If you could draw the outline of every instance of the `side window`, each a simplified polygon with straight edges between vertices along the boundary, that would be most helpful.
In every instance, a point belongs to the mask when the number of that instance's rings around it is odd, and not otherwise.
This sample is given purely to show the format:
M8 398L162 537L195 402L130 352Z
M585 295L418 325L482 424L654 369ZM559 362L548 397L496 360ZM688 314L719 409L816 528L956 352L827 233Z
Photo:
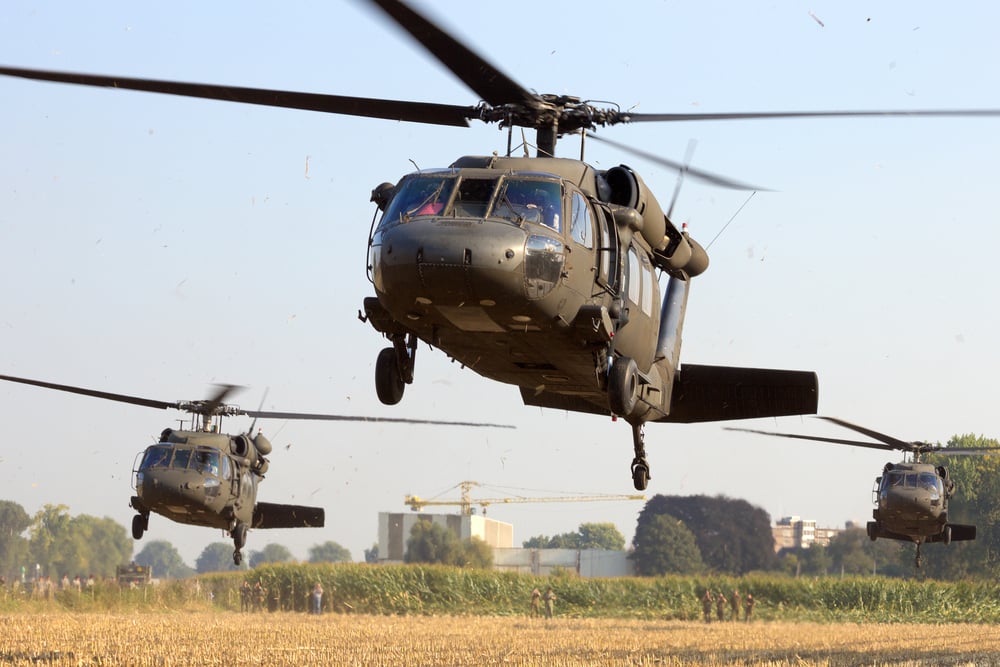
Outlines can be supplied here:
M627 291L628 300L637 305L640 303L640 297L642 277L642 271L639 258L634 247L630 247L628 253L628 268Z
M587 248L593 248L593 226L591 216L589 203L579 192L573 193L571 219L571 235L573 240L577 243Z
M643 311L648 315L652 315L654 286L654 273L651 263L645 253L642 257L642 283L641 306Z

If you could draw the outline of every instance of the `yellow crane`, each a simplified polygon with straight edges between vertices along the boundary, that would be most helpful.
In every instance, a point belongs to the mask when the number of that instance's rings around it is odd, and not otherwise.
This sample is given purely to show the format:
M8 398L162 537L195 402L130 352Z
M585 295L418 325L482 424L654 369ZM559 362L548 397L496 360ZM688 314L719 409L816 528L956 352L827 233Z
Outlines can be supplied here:
M473 505L477 505L483 508L483 515L490 504L502 504L546 502L577 502L596 501L641 500L646 500L645 495L588 495L566 496L530 497L480 498L472 499L471 494L472 486L481 486L479 482L469 481L463 481L457 486L461 488L461 500L442 500L424 499L416 495L405 495L404 502L414 511L419 511L428 506L460 505L462 515L471 515Z

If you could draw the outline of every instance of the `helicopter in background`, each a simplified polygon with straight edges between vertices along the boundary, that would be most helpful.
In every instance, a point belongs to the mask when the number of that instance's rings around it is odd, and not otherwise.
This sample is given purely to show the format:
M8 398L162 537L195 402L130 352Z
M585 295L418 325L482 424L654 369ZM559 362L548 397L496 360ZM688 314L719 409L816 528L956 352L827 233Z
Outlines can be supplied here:
M368 98L5 67L0 74L81 85L118 88L365 117L461 127L476 119L508 129L506 155L462 156L443 169L422 170L376 187L371 196L381 214L368 242L368 273L376 295L365 298L358 316L391 342L376 358L375 389L383 404L396 405L413 379L419 340L487 378L517 386L526 405L623 418L631 427L634 452L630 468L635 489L645 490L651 475L643 438L646 422L701 422L816 413L819 382L814 372L680 363L681 336L691 281L710 265L707 251L671 219L677 192L668 207L661 205L636 171L624 164L600 170L583 161L583 145L588 137L720 186L749 189L755 187L612 142L593 133L598 128L626 123L854 116L996 116L1000 111L815 111L684 114L630 112L615 106L603 108L573 95L532 93L415 9L400 0L370 0L481 98L475 106ZM512 134L515 127L536 129L536 157L512 155ZM580 160L556 157L557 139L577 134L581 142ZM657 275L664 272L670 277L662 296Z
M981 455L990 453L998 448L970 448L944 447L924 442L907 442L879 432L833 417L819 417L825 420L867 436L880 442L874 442L775 432L726 426L727 430L885 450L899 450L912 455L912 460L885 464L882 475L876 478L873 490L873 521L867 522L866 533L872 541L882 538L916 543L915 567L921 567L921 544L974 540L976 536L976 525L952 523L948 519L949 502L956 492L956 486L946 466L922 462L923 454L934 453L946 456L959 455Z
M237 566L242 562L242 553L249 529L324 527L325 515L324 508L263 502L257 501L258 486L268 471L272 444L260 431L253 435L256 419L352 421L510 428L491 424L324 414L245 410L223 402L238 386L220 384L213 395L204 400L168 402L4 375L0 375L1 380L154 408L179 410L192 415L190 429L165 428L156 442L135 456L138 463L133 470L132 485L136 493L130 500L130 507L136 510L131 529L133 539L140 540L149 527L150 514L155 513L178 523L221 529L229 534L234 544L233 560ZM249 415L254 420L246 432L234 435L220 433L222 417Z

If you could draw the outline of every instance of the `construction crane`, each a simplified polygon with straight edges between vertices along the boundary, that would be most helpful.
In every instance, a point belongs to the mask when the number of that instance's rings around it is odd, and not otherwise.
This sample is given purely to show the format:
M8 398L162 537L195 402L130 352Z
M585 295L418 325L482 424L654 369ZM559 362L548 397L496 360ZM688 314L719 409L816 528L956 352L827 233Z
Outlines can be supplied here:
M492 504L501 504L551 502L576 502L597 501L646 500L645 495L589 495L567 496L535 497L479 498L475 499L471 498L471 490L473 486L481 486L479 482L469 481L463 481L457 486L461 488L461 500L442 500L424 499L415 495L405 495L404 502L414 511L419 511L428 506L459 505L464 516L473 514L473 504L482 507L484 516L488 506Z

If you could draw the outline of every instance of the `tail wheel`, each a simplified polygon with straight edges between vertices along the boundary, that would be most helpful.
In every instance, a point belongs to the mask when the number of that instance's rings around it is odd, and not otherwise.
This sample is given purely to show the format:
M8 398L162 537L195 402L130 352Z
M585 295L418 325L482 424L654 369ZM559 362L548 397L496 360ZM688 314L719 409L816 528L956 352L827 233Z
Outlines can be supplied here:
M381 350L376 360L375 377L376 392L380 401L386 405L394 405L399 403L404 393L405 384L399 369L396 353L394 347L388 347Z
M877 537L877 524L874 522L868 522L866 527L866 531L868 536L871 541L876 541Z
M611 367L608 378L608 390L609 406L612 412L621 417L627 417L631 415L635 408L638 401L639 391L639 382L637 366L634 360L629 357L621 357L616 359Z

